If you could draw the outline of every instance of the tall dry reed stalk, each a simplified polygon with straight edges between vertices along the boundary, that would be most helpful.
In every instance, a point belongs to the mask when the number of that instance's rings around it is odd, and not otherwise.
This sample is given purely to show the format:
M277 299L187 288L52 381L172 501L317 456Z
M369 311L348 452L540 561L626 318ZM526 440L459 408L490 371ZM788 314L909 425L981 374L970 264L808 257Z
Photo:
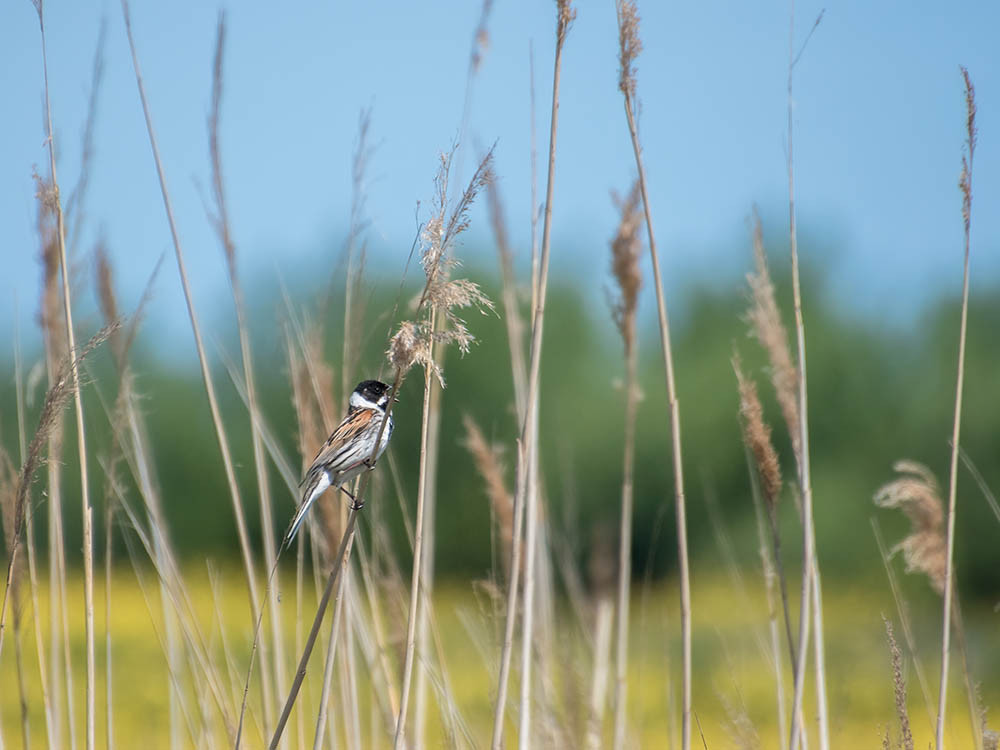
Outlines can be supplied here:
M815 631L814 652L816 671L817 712L820 750L829 750L825 665L821 587L818 563L816 559L808 426L806 349L799 267L795 197L793 136L793 76L795 67L824 13L820 13L800 49L795 49L795 18L793 1L790 12L789 61L787 72L787 131L788 135L787 168L789 195L789 229L794 308L798 362L797 377L799 452L797 456L799 486L802 496L803 536L801 605L794 682L794 693L790 745L792 750L799 750L802 722L802 706L807 655L811 623Z
M744 374L739 354L734 352L732 363L737 380L743 441L751 470L751 486L758 532L759 552L764 573L778 695L779 733L782 737L782 748L788 747L784 735L786 726L781 652L778 646L777 625L777 604L774 600L776 578L780 589L787 644L792 662L795 656L778 537L777 511L782 488L780 463L772 441L770 426L765 421L755 382ZM768 516L771 548L765 543L764 513Z
M211 416L222 458L235 519L248 589L252 621L256 622L261 609L252 551L234 466L219 407L202 338L199 321L191 293L182 246L156 138L150 109L133 36L128 0L122 0L121 6L138 90L143 109L146 126L171 235L177 264L199 360L202 377ZM265 717L269 714L273 700L272 673L266 642L261 644L263 702Z
M961 70L965 88L966 116L966 152L962 157L962 169L959 186L962 197L962 211L964 231L964 249L963 282L954 414L951 446L943 602L941 661L941 669L935 741L936 750L943 750L946 709L954 578L953 565L959 441L964 380L964 367L967 329L969 287L969 270L973 159L977 140L975 91L967 70L963 66Z
M576 14L569 0L557 0L556 31L546 199L538 271L537 290L533 295L532 331L529 360L529 374L524 416L521 421L520 442L517 466L510 572L506 603L504 638L502 647L491 746L495 750L501 750L503 739L508 683L517 613L517 599L521 562L521 533L529 491L528 484L537 475L530 471L531 458L537 442L537 421L532 416L539 401L540 366L550 255L552 204L554 194L554 178L562 52L569 29Z
M9 549L4 593L0 605L0 655L3 647L6 624L6 616L18 559L17 553L19 549L30 497L31 485L37 472L44 460L43 449L64 407L73 396L79 382L74 375L78 370L79 364L107 339L114 328L105 328L94 335L76 355L67 359L60 368L56 381L46 394L35 433L29 444L18 476L14 498Z
M691 640L691 606L685 497L684 490L679 402L677 398L669 327L658 254L652 223L645 172L635 118L636 78L635 61L642 48L639 32L639 17L635 0L617 0L616 5L619 36L619 88L623 96L625 112L636 164L653 270L653 278L656 294L660 335L670 416L672 452L675 489L675 506L680 584L680 614L682 637L682 750L691 750L691 691L692 669Z
M417 512L414 535L413 560L404 667L399 714L396 725L394 749L403 746L416 642L416 627L419 617L421 579L423 575L423 538L429 465L426 459L429 434L430 401L433 377L443 387L444 382L436 352L436 346L454 343L465 354L474 339L454 310L469 307L492 310L492 304L472 282L450 279L450 271L455 264L454 247L458 237L469 226L468 211L480 191L493 180L493 158L491 149L477 167L467 187L452 207L448 190L453 152L441 156L439 171L435 180L434 214L423 229L421 261L426 281L417 306L416 320L403 323L390 348L390 362L399 370L404 371L416 363L424 368L424 402L421 429L421 464L418 481Z
M634 491L635 427L638 398L637 370L638 364L638 345L636 331L636 311L642 279L639 263L641 248L640 232L642 227L642 218L639 212L640 193L637 181L625 198L615 198L620 212L620 219L616 235L611 242L611 270L618 288L617 296L612 305L612 316L622 338L625 358L623 468L620 527L616 617L615 687L613 747L619 750L625 745L626 725L629 607L629 586L632 568L631 553Z
M71 358L80 477L83 536L86 679L85 705L86 709L86 750L94 750L95 744L96 669L95 660L93 572L93 522L89 491L84 415L75 358ZM56 219L59 260L62 282L62 293L67 347L72 354L76 350L66 249L66 234L56 166L55 145L48 80L47 56L43 0L32 0L38 15L41 40L45 109L45 117L51 186L51 193L40 198L49 202Z
M25 512L25 545L27 557L29 589L32 607L36 654L48 747L55 747L53 705L49 690L49 675L47 670L38 595L39 581L36 558L34 527L33 521L34 513L33 508ZM25 410L19 321L16 315L15 326L14 355L15 375L15 392L18 438L18 458L20 463L25 462L27 451L27 442L25 428ZM52 575L50 571L50 585L52 585Z
M262 538L266 568L271 571L276 565L275 532L270 483L260 426L261 417L255 382L252 353L243 294L239 277L235 245L230 224L223 175L221 150L219 140L219 128L223 90L223 68L226 33L226 18L224 10L218 20L213 68L211 106L208 122L209 148L212 178L212 195L215 206L215 215L211 218L225 257L236 315L245 385L250 416L252 448L258 493ZM274 656L272 677L264 680L265 687L271 680L280 695L287 690L287 679L281 614L276 587L268 585L267 593L271 630L271 642ZM268 726L273 721L271 700L265 698L264 719ZM267 668L267 661L263 660L262 668Z
M49 645L53 709L53 737L58 745L63 741L64 704L68 728L75 728L73 678L69 645L68 614L64 605L68 602L62 504L62 461L65 426L60 414L49 433L47 444L47 490L49 502L48 519L49 579ZM49 201L39 200L38 219L44 282L41 294L40 310L48 385L51 389L57 381L60 363L68 356L59 293L59 254L55 216ZM41 195L51 194L51 182L36 176L37 193ZM76 748L76 732L72 730L67 733L71 750Z
M426 518L425 522L423 551L419 561L421 572L421 602L418 608L416 668L416 685L414 707L414 747L419 750L425 746L429 679L426 667L431 650L429 624L434 582L437 502L437 479L440 450L440 436L443 390L438 383L431 381L428 396L429 402L427 450L421 454L425 473L424 485ZM489 20L494 0L483 0L480 10L480 16L472 35L459 136L455 174L458 179L462 179L465 150L462 145L467 139L475 84L489 45ZM435 344L433 355L439 366L443 366L447 348L441 344Z
M22 636L22 628L24 597L24 585L26 568L22 557L14 563L9 585L11 590L14 636L15 666L17 686L17 698L20 710L22 747L30 747L30 727L28 721L28 697L24 677L24 666ZM6 450L0 445L0 525L2 529L5 549L10 556L14 548L15 518L17 472ZM0 745L3 745L3 730L0 726Z

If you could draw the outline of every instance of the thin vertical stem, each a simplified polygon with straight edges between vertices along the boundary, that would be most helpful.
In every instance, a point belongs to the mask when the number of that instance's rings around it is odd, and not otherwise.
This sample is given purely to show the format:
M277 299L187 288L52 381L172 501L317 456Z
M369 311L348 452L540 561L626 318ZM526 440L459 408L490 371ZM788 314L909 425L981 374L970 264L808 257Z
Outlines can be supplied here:
M274 525L270 486L261 433L259 404L256 389L252 354L243 294L238 272L235 243L232 238L223 177L221 150L219 142L219 126L223 88L223 65L226 30L224 11L218 21L216 47L213 68L212 107L209 119L209 139L214 195L217 213L214 223L227 262L235 311L248 404L251 420L251 433L255 472L258 489L261 530L266 568L274 569L276 557ZM286 687L284 642L281 636L281 615L276 587L268 587L268 601L274 657L274 676L278 693L285 693ZM273 719L272 701L269 696L265 701L264 720L269 725Z
M677 398L669 325L657 248L653 229L644 168L631 99L627 94L625 100L625 110L637 168L644 210L655 285L662 353L664 362L671 428L672 456L675 487L675 505L680 583L680 616L682 636L682 750L690 750L691 736L691 686L692 672L691 649L691 607L685 498L684 489L679 402Z
M105 508L105 638L105 670L106 690L105 694L106 706L106 750L113 750L114 745L113 720L113 690L111 616L112 609L111 602L112 580L112 528L113 518L112 507L109 499Z
M407 636L399 714L396 723L393 748L397 750L404 746L405 729L415 650L416 627L420 602L419 594L422 569L423 540L425 516L425 505L427 485L427 452L429 428L429 418L433 371L431 367L424 367L425 381L421 433L420 457L421 456L414 539L410 597L407 627ZM431 313L431 330L435 327L436 310Z
M433 588L434 572L434 557L436 522L437 475L439 463L442 389L438 383L431 382L426 462L424 539L420 563L420 603L418 610L416 653L417 652L415 710L413 747L419 750L425 748L428 686L427 659L430 652L429 619ZM446 348L441 342L434 344L434 361L441 366Z
M810 625L810 617L816 620L816 638L815 651L820 750L829 750L825 685L825 663L822 624L822 608L819 584L819 572L815 552L815 537L811 480L808 423L806 351L797 243L794 180L793 141L793 73L796 60L794 44L794 0L792 0L790 15L788 82L787 86L788 150L787 168L789 191L789 225L794 308L798 362L798 393L800 448L798 458L798 476L802 497L803 532L802 579L798 648L795 666L793 711L790 743L792 750L798 750L802 723L802 707Z
M82 397L80 392L71 302L66 255L65 227L57 176L54 137L48 81L46 44L42 2L37 5L41 36L47 140L53 196L53 206L56 215L60 266L67 344L70 353L72 385L74 398L81 483L81 501L83 533L85 631L86 653L86 750L95 750L95 693L96 687L94 626L92 508L89 495L86 443Z
M963 284L955 399L951 448L947 526L945 583L943 598L943 629L941 653L941 668L938 710L936 726L936 750L943 750L947 695L952 613L952 602L954 595L954 573L953 564L960 427L964 384L964 366L968 315L971 201L971 182L973 158L976 143L974 90L967 70L962 68L966 91L968 140L967 144L968 158L963 157L962 179L960 185L963 195L964 246Z
M617 598L616 667L615 680L615 703L613 745L614 750L620 750L625 746L626 724L629 601L634 487L635 427L637 404L637 391L636 380L638 355L632 320L633 331L631 335L626 335L625 421L619 550Z
M55 747L52 705L49 693L38 596L38 582L34 540L33 509L28 507L25 514L25 543L27 555L31 601L32 605L36 651L39 670L39 678L42 695L46 728L46 735L49 749ZM24 402L22 368L20 349L19 320L15 322L15 340L14 344L15 364L15 385L18 431L19 463L23 464L26 458L26 442L24 422Z
M225 433L191 292L182 249L154 129L132 32L128 0L122 0L122 9L135 75L170 231L200 365L203 380L218 444L221 452L238 534L250 600L252 620L256 622L260 611L260 601L255 578L255 569L245 517L229 446ZM266 714L272 701L271 672L264 643L260 646L262 666L261 670Z
M533 436L531 453L528 458L529 462L526 505L525 554L525 575L523 597L523 608L521 670L521 689L519 719L519 735L518 746L519 750L531 750L531 699L532 677L532 654L535 643L534 632L535 591L537 574L538 530L539 519L537 473L538 407L537 399L529 416Z
M576 13L570 9L568 0L560 0L557 11L557 29L554 65L547 186L537 290L535 295L529 363L529 378L525 414L523 418L519 451L511 551L510 575L507 594L505 627L491 745L494 750L501 750L503 738L505 711L515 623L517 618L517 598L521 561L521 529L524 517L527 493L526 486L530 480L528 466L535 437L531 418L539 398L540 364L550 253L552 204L554 192L554 178L562 49L571 21Z
M339 549L317 608L317 612L305 646L283 710L279 717L268 750L276 750L306 673L306 668L320 630L323 618L344 560L349 560L349 553L353 540L358 510L351 508ZM239 746L237 737L237 750Z
M346 559L341 562L344 573L341 577L335 604L333 621L332 621L324 670L319 709L313 745L313 750L319 750L325 734L333 667L335 661L337 640L342 618L343 602L347 578ZM345 551L345 556L350 554L350 545Z

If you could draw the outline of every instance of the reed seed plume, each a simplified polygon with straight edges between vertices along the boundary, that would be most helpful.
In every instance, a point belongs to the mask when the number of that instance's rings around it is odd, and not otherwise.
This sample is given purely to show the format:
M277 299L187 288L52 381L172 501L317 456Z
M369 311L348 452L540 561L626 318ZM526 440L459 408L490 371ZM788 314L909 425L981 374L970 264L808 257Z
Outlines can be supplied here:
M759 398L756 383L745 376L739 355L735 352L731 361L738 383L741 421L744 443L753 455L761 485L769 511L772 515L776 512L782 487L782 480L779 460L771 439L772 428L764 421L763 408Z
M464 445L472 456L477 470L483 480L488 498L499 530L502 549L502 559L505 565L509 562L513 533L513 497L506 484L504 468L501 457L501 446L488 443L480 428L469 414L465 414L462 419L465 430Z
M757 339L767 356L769 364L769 373L796 457L800 455L799 410L797 400L798 374L791 355L788 335L777 304L775 289L769 270L763 241L761 220L755 208L752 217L752 232L755 270L746 276L750 291L750 305L746 314L746 319L750 326L752 335Z
M975 91L967 69L963 66L961 70L965 87L966 115L966 128L967 132L966 151L962 156L962 166L959 183L959 187L963 198L962 212L965 231L967 235L970 231L972 191L971 180L973 158L978 136L976 121L977 107L975 101Z
M902 660L901 653L895 638L891 622L883 616L887 639L891 656L893 675L895 706L900 726L900 740L903 750L914 750L914 743L910 727L906 703L906 691L902 671Z
M638 33L640 19L635 0L618 0L616 5L617 9L619 36L619 90L627 97L634 98L636 93L636 72L635 61L642 50L642 43Z
M614 200L620 212L620 220L616 234L611 243L612 260L611 269L619 290L618 297L612 304L612 316L626 344L626 349L630 349L634 342L638 294L642 285L642 277L639 262L641 247L640 231L642 227L642 215L640 211L640 203L641 197L637 180L624 200L615 194Z
M576 9L572 7L572 0L557 0L557 40L560 44L564 41L567 34L572 23L576 18Z
M927 467L914 461L903 460L895 463L893 469L902 476L878 489L874 497L875 504L884 508L894 508L902 510L911 522L911 533L890 550L890 556L902 551L908 573L919 572L926 575L931 585L939 594L943 593L945 584L946 550L943 525L944 517L940 489L934 476Z
M36 472L43 462L43 448L59 421L63 409L79 387L75 372L80 363L109 337L119 326L118 322L102 329L92 337L73 359L67 359L60 368L54 383L46 393L35 433L30 442L17 480L10 537L12 541L8 554L7 582L0 611L0 647L2 641L6 610L19 542L25 519L30 491Z
M29 444L25 460L21 468L17 487L16 520L15 531L20 532L30 487L34 475L42 461L42 446L47 440L68 400L73 397L77 387L72 376L72 370L120 328L120 322L116 321L97 332L84 346L75 357L64 362L54 383L46 393L35 434Z
M457 237L469 227L468 213L477 196L494 178L492 148L480 162L468 185L453 207L448 200L448 188L452 159L455 152L454 147L450 152L441 154L438 172L434 182L433 214L421 231L421 262L425 275L425 285L416 305L416 319L402 322L387 351L388 362L403 375L413 366L418 364L431 370L443 388L445 384L443 373L434 356L434 344L455 344L463 355L476 339L456 311L465 308L475 308L484 313L495 311L493 304L476 283L465 279L451 280L450 271L459 264L453 253ZM435 322L433 313L441 313L443 319Z

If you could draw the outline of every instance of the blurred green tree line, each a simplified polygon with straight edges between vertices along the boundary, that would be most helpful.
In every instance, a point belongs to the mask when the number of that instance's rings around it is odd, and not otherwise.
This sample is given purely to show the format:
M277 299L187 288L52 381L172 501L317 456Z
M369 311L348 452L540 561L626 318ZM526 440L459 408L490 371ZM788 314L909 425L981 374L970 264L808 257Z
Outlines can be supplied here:
M868 518L877 515L890 545L907 534L908 524L899 512L877 510L870 501L875 490L893 477L892 462L905 457L927 464L946 488L955 379L959 313L957 299L941 300L923 311L916 324L903 331L835 304L824 295L815 274L805 284L810 434L819 558L825 576L883 575ZM792 562L799 556L798 521L790 488L796 476L790 446L757 343L747 335L745 286L736 282L695 285L668 301L672 317L694 572L721 564L710 510L715 507L743 562L758 564L748 468L740 434L736 384L730 360L735 347L758 382L786 481L782 510L785 553ZM557 279L550 290L542 370L541 459L550 524L583 565L595 527L616 528L620 495L623 367L621 348L603 295ZM483 483L464 445L463 414L472 416L489 439L505 445L508 485L513 488L516 424L506 328L501 317L470 315L469 325L479 342L465 358L451 353L445 363L435 555L439 577L482 577L492 568L491 513ZM238 556L237 538L223 468L196 360L180 368L151 355L147 332L140 331L133 361L172 538L182 556L224 559ZM640 381L643 393L638 420L633 558L637 576L668 574L676 560L668 416L655 316L647 315L640 332ZM1000 296L974 288L970 315L962 446L991 488L1000 488L1000 463L997 459ZM272 297L251 311L256 377L264 415L296 471L301 468L285 349L280 332L280 302ZM959 477L956 556L960 583L967 591L995 597L1000 584L996 553L1000 525L964 466ZM248 415L216 351L213 370L253 537L259 546L260 530ZM86 400L93 498L100 501L104 476L98 459L109 451L111 436L102 401L113 403L116 376L106 351L89 361ZM403 387L391 449L412 514L416 495L422 377L412 372ZM368 282L362 355L352 369L360 377L375 377L381 365L397 284ZM78 474L72 421L67 412L63 468L67 540L79 540ZM390 480L381 477L373 502L382 503L378 516L391 527L401 561L408 559L400 509ZM0 396L0 434L10 455L17 458L13 366L8 358ZM328 305L326 356L340 372L343 301L333 296ZM292 514L295 500L271 467L276 529L283 530ZM43 471L32 495L40 522L47 511ZM234 331L220 345L231 361L240 361ZM496 278L480 278L502 315ZM779 301L790 301L788 279L777 279ZM40 391L26 421L29 436L37 417ZM70 541L69 560L79 560L79 545Z

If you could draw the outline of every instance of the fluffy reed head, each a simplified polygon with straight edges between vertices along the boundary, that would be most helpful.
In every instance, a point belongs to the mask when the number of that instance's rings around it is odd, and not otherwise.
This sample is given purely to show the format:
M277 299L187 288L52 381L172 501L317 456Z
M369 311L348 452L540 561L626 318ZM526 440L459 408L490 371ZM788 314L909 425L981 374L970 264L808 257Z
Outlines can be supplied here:
M414 320L404 321L391 339L387 354L389 362L402 375L417 363L432 371L444 388L443 374L433 357L433 344L456 344L462 354L467 353L475 339L457 311L466 308L475 308L483 312L494 311L493 304L476 284L466 279L450 279L450 272L458 263L453 251L457 238L469 225L468 213L479 192L494 179L492 148L480 162L469 184L452 208L448 198L448 187L451 163L455 152L454 147L451 152L441 155L439 169L435 180L434 213L424 226L421 235L421 262L425 275L425 286L415 305Z
M572 6L571 0L557 0L557 43L561 45L564 41L569 28L576 17L576 11Z
M616 4L619 38L619 89L628 98L634 98L636 87L636 72L635 61L642 50L642 44L638 33L640 21L635 0L619 0Z
M620 220L616 234L611 243L611 269L618 288L618 296L612 303L612 314L625 342L626 350L630 350L634 342L636 321L636 312L638 296L642 283L642 277L639 265L639 259L641 248L640 233L642 222L642 216L639 210L640 200L639 184L636 180L625 199L614 194L613 199L620 211Z
M926 574L932 587L940 594L944 591L946 568L946 546L943 528L944 513L939 487L934 476L927 467L914 461L902 460L895 463L893 469L902 476L880 488L874 496L874 501L879 507L901 509L911 521L911 533L890 550L890 556L902 551L908 573L919 572Z
M771 428L764 420L762 407L755 382L744 375L738 354L734 353L732 363L738 383L743 440L753 456L764 497L769 511L773 514L780 498L782 483L779 459L771 441Z
M774 285L769 272L759 216L755 209L752 217L753 227L752 231L755 269L746 276L750 291L750 305L746 313L746 319L750 326L752 335L757 339L768 357L770 378L785 422L796 457L800 455L799 417L797 396L798 374L791 355L788 336L777 305Z

